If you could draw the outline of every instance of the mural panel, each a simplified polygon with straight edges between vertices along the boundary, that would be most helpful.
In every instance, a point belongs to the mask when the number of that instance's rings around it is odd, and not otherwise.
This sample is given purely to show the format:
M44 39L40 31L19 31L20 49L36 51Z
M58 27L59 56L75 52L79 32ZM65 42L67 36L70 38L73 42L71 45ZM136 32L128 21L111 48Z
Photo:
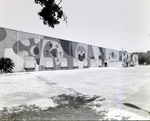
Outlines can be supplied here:
M2 28L0 28L0 57L7 57L11 58L14 62L16 67L15 66L15 71L20 71L35 70L33 71L52 69L56 70L61 69L83 68L94 67L99 67L104 65L106 60L108 62L113 62L123 61L124 64L137 63L138 63L138 56L129 54L130 53L108 49L103 48L85 44L81 43L75 42L59 39L33 34Z
M69 68L70 68L70 63L69 65L70 58L69 53L70 55L69 46L69 41L62 40L48 37L44 37L42 44L42 56L43 60L45 58L52 58L54 62L54 69Z
M119 51L119 61L122 61L122 51Z
M104 49L100 48L102 47L98 47L90 45L89 46L89 57L90 65L89 63L90 67L97 67L102 66L102 64L104 61Z
M0 58L3 57L7 57L11 59L12 59L15 64L14 71L19 71L20 69L20 60L19 56L16 55L13 50L12 47L17 40L18 39L17 36L18 32L14 30L2 28L0 28Z
M80 43L72 42L71 43L71 55L72 59L73 67L76 66L78 66L80 68L88 67L88 45Z
M106 60L110 62L117 61L121 60L119 59L120 55L119 57L119 51L114 50L110 49L105 49L106 55Z
M99 59L101 62L101 66L103 66L105 61L105 48L99 47ZM99 66L100 66L100 65L99 64Z
M138 65L138 55L132 54L131 57L131 65L133 66Z
M13 50L15 54L16 53L19 57L23 58L23 61L19 62L23 64L21 65L24 65L24 66L21 67L27 69L26 66L25 67L26 63L29 63L27 60L27 58L29 58L33 57L32 61L34 61L35 69L38 70L39 70L40 56L40 49L41 51L40 43L40 39L28 38L29 39L21 40L17 41L13 46ZM29 62L31 63L33 62ZM23 70L22 68L21 70Z
M61 60L62 56L63 58L64 53L60 43L60 40L48 37L44 37L42 44L42 51L41 49L42 53L42 57L41 57L43 61L44 59L45 58L52 58L54 62L54 69L58 69L60 68ZM42 62L41 65L44 65Z
M63 58L61 60L61 68L65 67L69 68L67 69L71 69L71 63L72 65L71 58L71 47L70 49L71 42L69 41L64 40L60 39L60 43L63 50ZM66 66L66 65L67 65L68 66Z
M13 47L14 52L17 54L25 60L28 61L24 58L34 57L34 60L32 58L32 61L36 61L35 62L35 66L36 64L35 70L45 70L45 64L47 60L51 60L52 62L53 67L50 68L56 69L60 69L61 67L61 60L63 60L63 62L67 64L66 67L67 68L68 68L69 56L68 54L69 46L66 46L66 43L70 44L69 43L69 41L65 41L53 38L47 37L43 37L43 39L29 38L28 39L19 41L14 44ZM31 60L31 58L30 58L30 62ZM64 59L65 58L67 59Z
M125 67L138 65L138 55L127 53L127 51L123 51L122 54L122 59L124 68Z
M19 36L18 37L19 40L25 40L30 38L34 38L35 40L38 39L40 39L38 38L42 39L42 37L42 36L35 34L24 32L18 31ZM41 37L41 38L40 38L40 37Z
M13 44L17 41L17 31L12 30L3 28L0 28L0 58L5 56L4 55L5 48L12 48Z

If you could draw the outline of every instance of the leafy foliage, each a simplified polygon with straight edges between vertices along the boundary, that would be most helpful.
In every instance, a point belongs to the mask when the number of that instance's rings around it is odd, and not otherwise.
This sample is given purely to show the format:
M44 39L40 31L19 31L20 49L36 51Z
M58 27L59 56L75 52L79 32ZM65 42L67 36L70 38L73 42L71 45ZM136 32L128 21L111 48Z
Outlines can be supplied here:
M78 108L82 106L84 106L88 103L90 103L94 101L99 98L101 97L95 95L92 97L90 97L77 93L76 97L75 95L69 95L63 94L59 95L56 97L52 97L53 101L57 103L59 105L56 107L65 106L69 106L74 108ZM101 101L105 100L104 97Z
M146 51L148 52L135 52L132 54L137 54L138 56L138 61L140 65L145 65L143 64L150 65L150 51Z
M67 18L64 13L62 9L63 8L59 6L62 1L63 0L59 0L59 3L56 3L55 0L35 0L36 5L37 4L40 4L43 8L41 10L38 14L43 21L44 25L47 25L53 28L55 28L53 27L61 22L59 20L63 18L64 21L67 22Z
M10 58L6 58L2 57L4 58L0 58L0 72L3 73L8 73L12 72L12 71L15 66L13 62Z

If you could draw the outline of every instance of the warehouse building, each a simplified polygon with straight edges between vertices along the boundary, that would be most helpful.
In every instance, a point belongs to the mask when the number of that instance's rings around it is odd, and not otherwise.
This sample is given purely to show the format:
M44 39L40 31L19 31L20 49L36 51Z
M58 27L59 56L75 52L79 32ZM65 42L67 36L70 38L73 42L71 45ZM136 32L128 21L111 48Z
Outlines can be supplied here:
M3 28L0 28L0 58L3 57L7 57L12 59L15 65L14 72L31 71L51 70L70 69L85 68L98 67L102 67L106 66L113 67L120 67L124 66L137 65L138 63L138 57L137 55L133 55L124 51L119 51L111 49L81 43L50 37L20 31Z

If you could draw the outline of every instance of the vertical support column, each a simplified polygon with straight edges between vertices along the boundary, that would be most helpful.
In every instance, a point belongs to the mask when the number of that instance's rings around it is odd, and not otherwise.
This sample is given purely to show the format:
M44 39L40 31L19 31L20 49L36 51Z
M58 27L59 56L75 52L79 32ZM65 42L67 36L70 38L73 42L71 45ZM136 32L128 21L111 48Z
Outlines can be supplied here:
M69 53L68 66L69 66L68 69L71 69L73 64L72 62L71 53L71 41L69 41Z
M39 43L39 50L40 62L41 60L41 37L42 39L41 35L38 35L38 39L40 40ZM37 71L41 71L41 66L40 65L41 61L39 64L39 70Z
M87 68L89 68L89 45L87 43Z
M17 31L16 34L17 47L17 53L19 56L19 31ZM18 56L17 58L17 62L18 66L16 67L18 67L17 71L21 71L20 68L20 64Z
M90 45L88 45L88 67L91 67L90 54Z

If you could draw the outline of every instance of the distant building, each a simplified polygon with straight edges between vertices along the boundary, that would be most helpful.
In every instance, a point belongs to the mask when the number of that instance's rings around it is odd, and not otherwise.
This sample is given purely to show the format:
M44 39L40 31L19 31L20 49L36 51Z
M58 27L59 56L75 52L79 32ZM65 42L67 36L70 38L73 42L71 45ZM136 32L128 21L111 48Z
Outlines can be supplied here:
M0 58L3 57L7 57L12 59L15 64L15 68L14 70L15 72L24 71L31 71L52 70L69 69L80 68L101 67L105 66L107 60L107 66L114 67L121 67L125 65L126 64L127 66L132 65L136 65L138 64L137 55L131 55L126 52L126 53L119 51L95 46L66 40L39 35L20 31L3 28L0 28Z

